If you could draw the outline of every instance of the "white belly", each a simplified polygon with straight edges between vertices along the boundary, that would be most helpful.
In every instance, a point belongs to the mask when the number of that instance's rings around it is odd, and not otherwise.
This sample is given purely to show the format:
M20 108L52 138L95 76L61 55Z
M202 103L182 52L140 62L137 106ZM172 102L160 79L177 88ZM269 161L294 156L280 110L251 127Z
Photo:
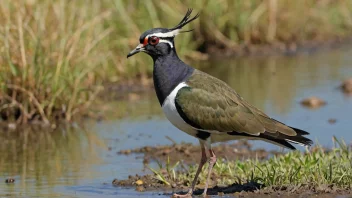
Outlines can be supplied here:
M176 87L174 89L165 100L163 104L162 105L163 112L164 112L168 120L175 126L179 129L193 136L195 136L197 132L194 128L185 122L179 114L176 108L175 103L175 98L179 90L184 87L187 87L187 84L183 82L184 83L181 83Z

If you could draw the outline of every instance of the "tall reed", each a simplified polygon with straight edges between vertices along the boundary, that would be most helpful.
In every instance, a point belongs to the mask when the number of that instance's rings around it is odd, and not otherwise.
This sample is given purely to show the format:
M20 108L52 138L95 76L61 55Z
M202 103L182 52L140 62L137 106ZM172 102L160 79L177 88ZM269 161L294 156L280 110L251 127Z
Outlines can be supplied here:
M1 66L0 77L1 93L0 97L1 115L4 120L15 120L20 123L26 123L31 120L38 119L46 123L56 118L63 118L69 121L76 114L86 109L94 99L97 92L96 71L100 65L105 64L109 60L110 50L104 43L108 35L114 29L105 25L105 21L111 16L111 11L101 9L101 2L95 1L55 1L51 0L35 1L20 1L4 0L0 5L0 36L0 50L1 54L0 61Z

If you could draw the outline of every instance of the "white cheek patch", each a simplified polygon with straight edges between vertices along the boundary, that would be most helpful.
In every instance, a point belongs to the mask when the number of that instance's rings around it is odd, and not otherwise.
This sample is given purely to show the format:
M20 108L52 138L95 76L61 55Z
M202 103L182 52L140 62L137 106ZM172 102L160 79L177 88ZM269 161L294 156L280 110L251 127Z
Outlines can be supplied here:
M168 40L163 39L159 39L159 43L165 43L169 44L172 49L174 47L172 43L173 42L171 42Z

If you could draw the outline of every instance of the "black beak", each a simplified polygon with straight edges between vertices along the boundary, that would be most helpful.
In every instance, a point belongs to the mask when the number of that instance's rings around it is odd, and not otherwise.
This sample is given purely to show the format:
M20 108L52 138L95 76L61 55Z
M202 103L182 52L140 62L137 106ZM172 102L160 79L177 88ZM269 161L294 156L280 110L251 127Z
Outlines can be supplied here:
M141 44L139 45L127 55L127 59L128 58L142 51L143 51L143 45Z

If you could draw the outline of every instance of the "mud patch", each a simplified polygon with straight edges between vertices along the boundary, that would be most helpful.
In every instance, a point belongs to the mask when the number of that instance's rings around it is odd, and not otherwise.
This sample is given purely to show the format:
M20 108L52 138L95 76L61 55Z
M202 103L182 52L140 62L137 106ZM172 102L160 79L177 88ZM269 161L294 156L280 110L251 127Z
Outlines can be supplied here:
M183 190L187 189L186 186L179 182L172 183L171 185L166 185L159 180L153 175L142 175L144 176L136 175L134 176L130 175L127 180L122 180L114 179L112 183L114 186L127 187L135 188L137 192L138 190L139 192L148 191L161 191L173 189L176 190ZM141 183L143 184L139 185L138 185L137 181L142 181Z
M170 185L166 185L159 180L153 175L144 175L142 176L136 175L134 176L130 176L125 180L120 180L114 179L112 183L114 186L127 187L135 188L138 192L149 191L169 191L176 192L180 194L186 194L188 190L188 184L181 181L176 181ZM225 194L229 194L237 192L253 192L260 189L264 186L256 182L249 182L244 184L234 184L226 186L217 185L213 187L208 189L208 195L212 195ZM193 195L201 195L204 190L200 187L194 191ZM172 195L172 193L164 193L164 195L168 195L168 194Z
M170 163L175 163L181 161L185 164L195 164L199 163L201 155L200 145L194 145L190 143L180 143L182 144L177 144L158 146L153 147L151 146L147 146L140 148L130 150L122 150L117 153L120 154L127 155L135 153L144 154L143 158L144 163L147 164L152 160L162 162L166 162L169 157ZM262 160L267 158L272 155L278 155L282 153L275 151L267 151L264 149L252 149L252 145L246 141L239 141L232 144L220 144L212 147L215 153L219 159L224 158L222 159L233 160L239 159L243 160L252 158L256 158Z

